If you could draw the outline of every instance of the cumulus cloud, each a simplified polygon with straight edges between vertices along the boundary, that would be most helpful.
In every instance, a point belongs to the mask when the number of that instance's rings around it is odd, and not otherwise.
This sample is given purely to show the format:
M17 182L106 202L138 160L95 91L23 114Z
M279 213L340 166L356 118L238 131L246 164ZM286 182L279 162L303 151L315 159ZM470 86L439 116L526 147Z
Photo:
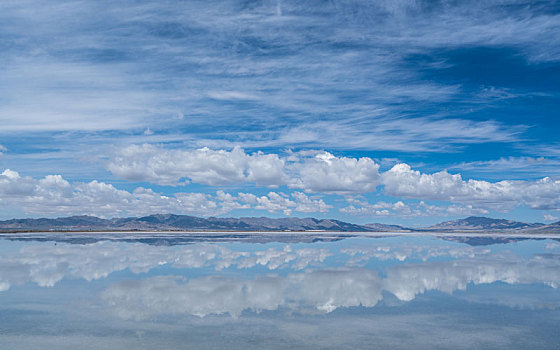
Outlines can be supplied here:
M103 216L107 215L111 216L129 214L142 215L151 213L172 212L207 214L219 212L218 206L209 195L194 193L178 193L173 196L167 196L159 194L150 189L140 187L131 192L117 189L112 185L94 180L88 183L77 183L71 184L59 175L50 175L38 180L28 177L22 177L17 172L7 169L0 176L0 205L6 206L19 207L28 214L50 215L55 214L87 214Z
M332 193L344 195L375 192L381 189L389 196L427 200L442 200L460 204L443 207L431 206L422 203L413 209L401 201L389 204L383 202L372 204L363 203L345 208L343 212L381 216L395 214L414 216L437 214L444 215L478 215L488 213L488 209L505 210L520 205L542 210L560 208L560 181L547 177L535 181L505 180L494 182L472 179L464 180L460 174L451 174L445 170L429 174L412 169L409 164L401 163L384 172L379 172L379 164L370 158L338 157L324 151L289 152L284 156L275 153L267 154L260 152L249 154L237 147L230 151L203 149L186 151L178 150L167 150L146 144L141 146L134 145L126 147L111 160L108 167L114 174L128 180L137 181L148 181L161 184L178 184L185 180L209 185L253 183L272 187L281 185L311 193ZM288 199L278 194L261 199L251 198L252 202L260 202L260 207L267 208L293 206Z
M117 176L132 181L147 181L165 185L176 185L189 181L213 186L236 183L251 182L260 185L275 187L284 183L284 161L275 154L264 154L260 152L249 155L237 146L230 151L205 148L190 150L166 150L147 144L133 145L121 149L118 153L108 164L108 169Z
M443 200L461 203L472 203L489 208L506 209L520 205L526 205L534 209L542 210L560 208L560 180L554 180L548 177L543 178L536 181L517 181L505 180L497 182L492 182L470 179L465 181L460 174L450 174L446 170L430 174L425 174L413 169L407 164L402 163L394 166L389 170L382 174L382 181L384 185L384 190L387 195L428 200Z
M294 210L300 212L304 213L319 212L327 212L332 206L327 204L321 199L315 199L311 198L305 194L300 192L295 191L290 195L295 199L296 205Z
M379 182L379 165L370 158L365 157L361 158L336 157L328 152L320 152L313 157L307 158L303 162L293 165L295 176L289 183L290 187L299 188L312 192L337 193L362 193L375 191Z
M234 195L218 191L215 196L199 193L176 193L166 197L142 186L131 192L116 189L113 185L97 181L71 184L59 175L49 175L39 180L24 177L9 169L0 174L0 193L5 194L0 203L25 208L26 213L96 213L113 216L127 213L142 215L147 213L168 212L216 215L238 209L258 209L290 215L294 212L326 212L333 207L312 193L345 195L349 206L342 208L341 212L357 215L387 216L391 215L412 216L442 216L485 215L491 210L506 211L521 205L540 210L560 210L560 180L547 177L535 181L505 180L494 182L472 179L465 180L460 174L451 174L445 170L429 174L412 169L409 164L401 163L384 172L379 172L379 165L371 158L338 157L324 151L289 152L285 155L257 152L249 154L237 147L230 151L205 148L193 150L169 150L145 144L125 147L109 163L108 168L116 175L131 181L146 181L161 184L177 185L192 182L213 186L254 184L258 186L276 187L281 186L303 190L289 193L273 192L259 196L244 191ZM402 201L369 203L351 195L374 192L383 193L388 196L422 200L417 205ZM432 205L425 202L430 200L449 201L450 205Z
M321 199L315 199L309 198L306 194L296 191L291 194L292 199L291 200L287 194L272 192L265 196L258 196L248 193L239 193L238 198L240 202L242 202L253 205L255 209L265 210L271 212L281 211L286 215L291 215L293 210L300 212L327 212L332 206L328 205Z
M22 176L17 172L7 169L0 174L0 206L7 206L19 208L28 214L53 215L53 214L78 215L86 214L101 216L145 215L157 213L180 213L206 216L224 214L236 209L250 209L265 210L269 212L282 212L287 215L291 215L293 211L306 213L313 212L326 212L332 207L325 203L322 199L312 198L301 192L294 192L290 195L274 192L270 192L265 196L258 197L252 194L240 193L236 196L219 190L215 196L203 193L185 193L179 192L169 196L160 194L148 188L138 187L131 192L118 189L112 185L94 180L88 183L70 183L59 175L48 175L41 179Z
M190 150L169 150L146 144L129 146L118 151L108 164L108 169L114 174L129 181L146 181L166 185L176 185L190 181L207 185L218 185L252 183L263 186L274 187L285 185L310 192L337 193L359 193L375 191L379 180L379 165L369 158L358 158L338 157L323 151L292 154L284 158L276 154L265 154L261 152L249 154L239 147L235 147L230 151L205 148Z
M446 206L444 205L430 205L421 200L419 203L412 203L406 204L402 201L398 201L393 203L381 201L374 203L370 203L360 198L347 196L346 201L349 205L339 209L340 212L352 215L361 216L389 216L410 217L433 216L452 216L481 215L488 214L488 210L481 208L475 208L471 205L458 205L454 204Z

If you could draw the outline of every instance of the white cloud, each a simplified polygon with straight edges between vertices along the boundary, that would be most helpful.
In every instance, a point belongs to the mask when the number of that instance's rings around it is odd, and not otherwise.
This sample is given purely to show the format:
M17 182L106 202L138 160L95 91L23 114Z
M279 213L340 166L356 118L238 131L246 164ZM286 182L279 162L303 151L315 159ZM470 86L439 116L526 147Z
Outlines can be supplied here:
M313 199L309 197L305 194L300 192L294 191L291 195L295 200L296 204L295 211L306 213L319 212L323 213L328 211L332 206L327 204L321 199Z
M444 216L485 215L491 210L506 211L522 205L539 210L560 210L560 180L547 177L535 181L505 180L494 182L471 179L466 180L459 174L451 174L445 170L429 174L412 169L408 164L400 163L385 172L379 172L379 165L370 158L337 157L325 151L289 152L284 156L259 152L249 154L237 147L229 151L204 148L193 150L168 150L145 144L125 147L109 163L108 168L115 174L127 180L176 185L189 181L212 186L252 184L271 187L284 186L305 191L292 193L272 192L262 196L241 192L235 196L219 190L215 196L198 193L178 193L168 196L140 187L131 192L116 189L113 185L97 181L71 184L59 175L49 175L39 180L21 176L16 172L6 169L0 176L1 204L24 208L26 213L49 215L55 213L83 213L114 216L129 213L136 215L167 212L188 213L202 215L218 215L237 209L255 209L291 215L293 211L306 213L327 212L332 206L310 193L345 194L350 205L340 211L356 215ZM419 204L411 204L403 201L370 203L348 195L360 193L379 191L391 197L421 199ZM449 201L450 205L428 205L423 200Z
M0 107L0 120L3 132L22 131L28 132L55 131L74 131L121 130L142 127L153 112L162 113L164 109L158 106L158 93L140 88L135 82L136 78L117 66L94 63L63 62L52 57L27 52L27 58L15 56L0 78L1 85L10 87L0 89L5 102ZM44 11L53 12L43 8Z
M167 196L161 195L149 189L139 187L132 192L117 189L112 185L94 180L88 183L77 183L71 184L59 175L50 175L38 180L27 177L21 177L18 173L7 169L0 176L0 205L20 208L27 214L51 215L56 214L88 214L102 216L115 216L128 214L141 215L166 212L195 213L203 215L219 212L217 204L207 194L178 193L173 196Z
M255 209L265 210L271 212L281 211L286 215L291 215L292 211L305 212L303 213L320 212L327 212L332 206L328 205L321 199L312 199L303 193L295 191L291 195L293 199L290 199L288 195L280 193L272 192L265 196L258 196L248 193L238 193L238 200L241 202L253 205Z
M365 157L361 158L336 157L328 152L319 152L313 157L305 158L302 163L293 164L295 176L290 183L290 187L303 189L310 192L337 193L362 193L375 191L379 181L379 165L370 158Z
M245 153L241 148L237 147L230 151L205 148L193 150L164 150L148 144L144 144L140 146L134 145L123 148L118 153L108 164L108 169L117 176L132 181L146 181L166 185L177 185L184 181L188 181L215 186L236 183L251 182L260 185L275 187L284 183L284 161L275 154L264 154L260 152L252 154Z
M409 216L416 214L417 210L413 212L410 206L400 201L393 203L383 202L383 201L371 204L363 200L352 197L346 197L347 202L352 203L348 206L340 209L341 212L353 215L376 216L387 216L392 215L405 216Z
M406 204L402 201L398 201L393 203L385 202L369 203L364 200L349 196L345 198L349 205L340 209L340 212L360 216L388 216L409 217L432 216L459 216L482 215L489 214L488 210L481 208L475 208L471 205L458 205L454 204L446 206L444 205L429 205L422 201L418 203L410 203Z
M179 192L169 196L157 193L148 188L138 187L131 192L117 189L112 185L94 180L88 183L70 183L59 175L50 175L38 180L28 177L22 177L16 172L8 169L0 174L0 206L15 208L19 208L27 214L38 215L51 215L55 214L72 215L80 215L84 214L102 216L147 215L157 213L176 213L206 216L224 214L236 209L253 209L280 212L290 216L293 211L306 213L315 212L326 212L332 207L320 199L311 198L300 192L293 192L291 196L271 191L268 195L258 197L252 194L240 193L236 196L220 191L214 196L202 193L185 193Z
M536 176L556 176L560 175L560 158L552 157L513 157L501 158L496 160L482 161L465 162L449 167L451 169L461 171L468 171L471 173L482 174L486 177L490 177L494 178L503 176L506 172L510 178L514 176L518 178L533 178ZM539 153L541 150L537 150Z
M257 100L260 98L259 97L253 94L237 91L210 91L209 93L208 91L208 96L213 99L220 100Z
M545 221L556 221L560 220L560 217L555 216L550 214L544 214L543 218L544 218Z
M408 198L417 198L427 200L443 200L461 203L475 203L486 208L501 209L508 209L520 205L526 205L534 209L553 209L560 208L560 181L546 177L536 181L517 181L505 180L497 182L492 182L477 180L463 180L460 174L450 174L446 170L430 174L424 174L416 170L412 170L409 165L401 163L382 174L382 183L384 184L385 194L392 196L400 196Z
M166 185L177 185L187 181L208 185L218 185L252 183L263 186L274 187L285 185L310 192L337 193L358 193L374 191L379 181L379 165L369 158L356 158L337 157L327 152L318 152L295 154L283 158L277 154L265 154L261 152L249 154L237 146L230 151L205 148L193 150L168 150L146 144L129 146L122 149L109 161L108 168L112 173L122 178L133 181L146 181Z
M0 157L6 152L8 151L6 147L0 144Z
M502 1L449 3L426 6L404 2L371 5L358 2L325 4L319 12L310 4L282 4L283 20L271 17L271 3L253 7L202 5L195 3L112 4L100 9L95 3L76 2L62 6L49 6L36 2L4 1L1 13L7 40L22 40L21 46L3 49L2 60L11 63L2 78L4 102L0 112L4 130L137 130L190 131L179 136L183 141L190 138L251 144L292 146L296 145L341 148L441 151L450 149L455 143L511 142L519 139L518 130L500 122L464 120L458 118L410 117L407 113L430 104L451 101L461 106L472 98L459 85L427 82L415 64L404 64L411 54L433 56L433 50L485 46L520 50L517 54L535 61L558 60L559 52L555 33L558 16L544 5L518 10L522 6L510 6ZM449 64L442 59L432 65L431 69ZM204 135L194 133L211 128L217 130ZM435 14L439 15L437 23L426 21ZM223 100L240 102L235 108ZM185 33L197 32L194 40ZM114 30L102 30L109 23ZM98 134L87 136L98 141Z
M232 151L203 149L185 151L179 150L167 150L145 144L141 146L128 146L110 161L108 168L116 175L131 181L147 181L163 184L178 184L185 179L198 183L210 185L239 184L253 183L271 187L284 185L290 188L301 189L307 192L349 194L376 192L381 185L385 194L390 196L426 200L442 200L460 204L449 206L445 208L425 205L420 209L428 215L432 212L446 212L450 215L477 214L486 214L488 209L507 210L519 205L525 205L535 209L560 209L560 181L547 177L534 181L505 180L494 182L472 179L464 180L460 174L451 174L445 170L430 174L421 173L404 163L397 164L387 171L379 173L379 164L367 157L360 158L338 157L324 151L289 152L285 155L257 153L248 154L236 146ZM398 201L391 208L382 203L347 207L347 212L381 215L388 215L392 212L408 215L422 215L407 207L404 203ZM256 200L262 208L294 207L289 200L277 194ZM304 206L300 206L301 211L305 211Z
M252 196L249 194L245 194L247 199L248 200L254 203L257 209L266 210L270 212L282 211L286 215L291 215L291 210L296 204L292 201L285 195L279 194L274 192L270 192L267 196Z
M466 144L492 142L514 142L525 128L521 126L506 126L496 122L477 122L463 119L422 117L414 118L403 117L399 118L378 115L374 112L368 112L372 115L368 118L361 117L332 120L324 120L305 123L280 129L275 132L272 139L265 142L259 142L256 135L249 135L253 147L264 146L280 146L291 147L298 145L344 149L393 150L407 152L448 152L454 149L456 144Z

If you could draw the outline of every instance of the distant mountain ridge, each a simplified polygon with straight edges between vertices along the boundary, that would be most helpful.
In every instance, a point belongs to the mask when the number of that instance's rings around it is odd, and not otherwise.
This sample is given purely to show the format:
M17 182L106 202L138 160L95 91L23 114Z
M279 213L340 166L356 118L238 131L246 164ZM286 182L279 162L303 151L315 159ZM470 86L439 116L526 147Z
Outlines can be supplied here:
M443 222L429 227L427 229L436 230L516 230L534 228L545 226L543 223L527 223L503 219L496 219L484 217L471 216L464 219Z
M401 226L376 223L372 223L360 225L332 219L298 218L291 217L285 218L252 217L232 218L221 218L213 217L205 218L187 215L165 214L154 214L149 216L106 219L86 215L80 216L63 217L52 219L45 218L33 219L15 219L0 221L0 231L6 232L41 231L314 231L345 232L506 232L529 233L560 233L560 221L547 225L540 223L527 223L508 220L473 216L463 219L448 221L422 229L414 229Z
M365 227L370 231L377 232L408 232L413 231L412 229L408 228L398 225L383 224L377 223L369 223L367 224L361 225Z
M276 219L263 217L221 218L212 217L206 218L185 215L165 214L155 214L150 216L107 219L103 219L91 216L80 216L64 217L53 219L16 219L0 221L0 230L6 231L10 230L19 231L55 230L68 231L78 231L109 230L126 231L167 230L224 231L341 231L345 232L352 231L369 231L366 227L337 220L308 218L280 218Z

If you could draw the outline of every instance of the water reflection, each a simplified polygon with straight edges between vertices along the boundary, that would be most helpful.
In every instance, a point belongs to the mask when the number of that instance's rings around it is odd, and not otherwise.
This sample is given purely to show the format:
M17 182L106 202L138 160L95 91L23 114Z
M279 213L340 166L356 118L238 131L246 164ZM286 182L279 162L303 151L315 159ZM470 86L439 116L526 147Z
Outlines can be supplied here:
M17 251L4 253L0 258L0 291L8 289L11 285L33 282L43 287L51 287L64 278L78 278L90 281L106 277L111 273L127 269L136 274L144 273L161 266L168 265L175 269L211 267L217 270L233 267L240 269L248 269L258 266L262 266L272 270L283 268L298 270L304 269L309 265L320 266L328 256L336 255L342 260L333 265L359 265L371 260L394 260L421 259L425 261L439 257L462 258L490 254L490 249L461 246L434 245L382 242L372 241L366 246L343 248L338 251L336 246L319 248L309 245L304 248L292 248L291 244L272 248L244 250L242 246L235 250L219 244L201 244L175 247L106 241L101 241L90 244L45 244L22 245Z
M477 259L400 265L389 267L386 277L380 278L377 272L367 269L347 268L311 270L285 276L272 275L260 276L252 280L219 276L204 277L187 280L178 276L155 277L146 279L119 282L106 290L102 296L116 311L119 316L130 318L138 318L165 313L186 313L197 316L227 313L237 318L243 310L259 311L286 308L296 311L312 309L323 312L331 312L340 307L351 307L356 306L373 307L381 300L383 290L403 301L411 301L419 294L432 290L451 293L457 290L466 290L468 284L478 285L499 282L510 284L543 284L557 289L560 282L560 255L540 255L528 260L504 254Z
M14 241L0 239L0 303L0 340L16 349L34 348L39 344L22 340L45 335L43 329L55 324L57 331L87 337L111 334L116 338L106 348L157 347L157 342L164 341L168 348L184 348L184 344L200 348L215 348L217 343L202 337L230 332L227 339L242 339L237 348L269 347L280 348L295 344L301 348L341 348L364 347L374 341L387 347L414 348L454 347L459 348L511 348L539 344L541 348L555 348L559 343L560 337L554 329L560 321L560 243L552 240L524 240L505 243L502 238L493 245L473 245L428 237L356 238L326 242L267 243L209 242L172 246L96 238L95 243L81 244L46 241ZM397 335L391 325L401 328L400 338L413 334L415 341L388 339L387 334ZM265 339L244 327L250 324L257 329L278 332ZM438 338L427 339L418 331L432 326L429 332L445 337L445 343ZM130 339L126 330L132 330L133 344L124 342L123 337ZM460 324L465 334L455 331ZM55 341L53 347L67 346Z

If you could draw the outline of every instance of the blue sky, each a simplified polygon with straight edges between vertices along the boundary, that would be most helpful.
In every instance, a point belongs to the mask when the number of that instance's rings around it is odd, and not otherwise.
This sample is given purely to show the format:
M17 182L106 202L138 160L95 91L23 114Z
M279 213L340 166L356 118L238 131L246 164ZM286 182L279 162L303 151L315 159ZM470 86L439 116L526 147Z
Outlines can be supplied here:
M58 216L88 214L108 217L168 212L197 215L238 216L307 216L336 218L356 222L379 222L423 225L474 214L530 221L550 222L560 220L560 123L558 119L560 62L560 4L546 1L343 1L227 1L219 2L139 1L122 2L84 1L7 1L0 5L0 218Z

